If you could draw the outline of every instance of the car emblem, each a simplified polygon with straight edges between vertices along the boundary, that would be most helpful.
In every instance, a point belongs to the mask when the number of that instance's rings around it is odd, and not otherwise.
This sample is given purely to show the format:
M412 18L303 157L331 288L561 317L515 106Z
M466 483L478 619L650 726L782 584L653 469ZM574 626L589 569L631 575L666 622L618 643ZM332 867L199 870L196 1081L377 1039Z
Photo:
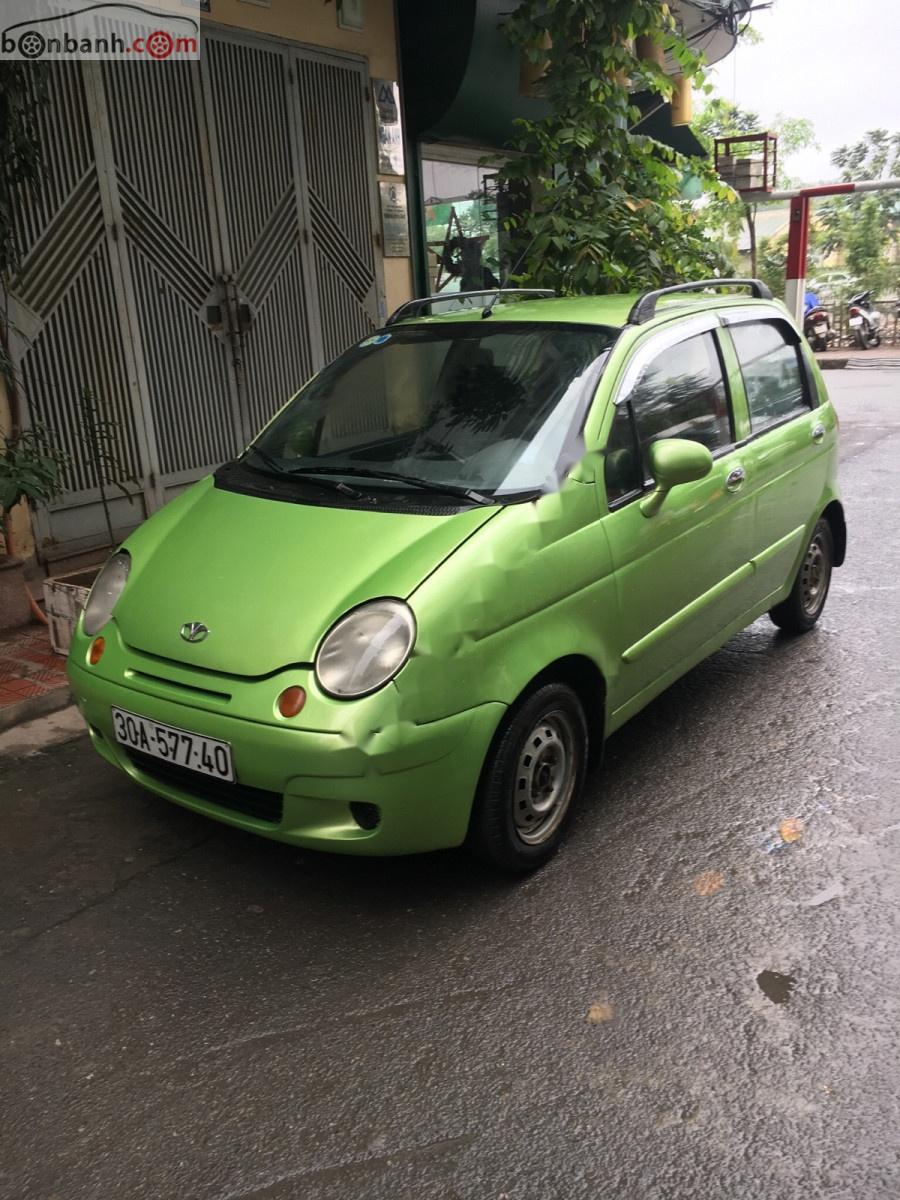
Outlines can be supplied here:
M202 622L188 622L181 627L180 636L186 641L190 643L199 643L206 639L210 631L208 627Z

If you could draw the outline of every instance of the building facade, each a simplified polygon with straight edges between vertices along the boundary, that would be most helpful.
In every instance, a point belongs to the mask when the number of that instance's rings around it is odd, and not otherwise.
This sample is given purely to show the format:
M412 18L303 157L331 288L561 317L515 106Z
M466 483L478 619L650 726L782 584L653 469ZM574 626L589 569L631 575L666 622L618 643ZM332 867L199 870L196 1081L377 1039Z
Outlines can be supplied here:
M108 543L105 507L118 539L177 492L235 453L308 377L352 341L372 330L412 292L408 252L400 237L384 247L379 183L404 183L402 175L379 173L373 80L399 77L392 0L366 0L360 21L319 0L261 5L234 0L212 0L199 62L94 62L49 64L50 95L41 118L47 177L38 199L20 214L24 261L11 303L12 348L26 416L47 426L73 459L67 493L35 519L36 554L47 566ZM113 471L91 460L92 426L116 463Z

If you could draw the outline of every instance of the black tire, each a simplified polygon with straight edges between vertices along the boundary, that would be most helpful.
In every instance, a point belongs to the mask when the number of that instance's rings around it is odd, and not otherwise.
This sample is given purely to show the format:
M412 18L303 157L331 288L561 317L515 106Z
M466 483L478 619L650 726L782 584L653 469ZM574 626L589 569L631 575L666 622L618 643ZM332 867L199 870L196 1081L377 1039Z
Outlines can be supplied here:
M834 561L833 535L828 520L820 519L815 526L790 593L785 600L770 610L769 615L775 625L789 634L801 634L810 631L818 621L827 598Z
M870 346L877 349L881 344L881 338L880 334L876 333L871 336L870 342Z
M562 683L546 683L509 710L493 741L484 764L470 822L466 845L472 853L501 870L516 874L531 871L544 864L558 849L583 787L589 746L587 723L581 703L573 690Z
M818 337L818 336L813 339L813 349L817 352L822 352L828 349L828 344L827 337Z
M856 330L856 338L859 348L863 350L868 350L869 345L864 327L861 327Z

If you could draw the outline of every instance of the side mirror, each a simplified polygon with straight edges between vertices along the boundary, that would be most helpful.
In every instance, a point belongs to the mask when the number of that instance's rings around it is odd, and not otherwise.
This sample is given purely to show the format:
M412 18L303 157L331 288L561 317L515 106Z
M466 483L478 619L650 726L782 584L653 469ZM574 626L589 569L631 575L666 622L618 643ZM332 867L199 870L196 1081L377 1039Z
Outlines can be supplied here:
M651 473L656 485L655 489L640 502L641 511L648 518L653 516L659 511L669 492L676 486L704 478L712 470L713 460L710 451L699 443L685 439L670 438L651 443L648 452Z

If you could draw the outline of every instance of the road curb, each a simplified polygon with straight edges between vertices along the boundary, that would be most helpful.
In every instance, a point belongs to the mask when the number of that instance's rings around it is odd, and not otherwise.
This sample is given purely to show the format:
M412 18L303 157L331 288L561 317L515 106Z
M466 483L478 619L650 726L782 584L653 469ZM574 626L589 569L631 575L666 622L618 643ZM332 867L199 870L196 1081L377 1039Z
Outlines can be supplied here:
M826 359L821 357L817 357L818 366L823 370L836 369L843 369L847 367L849 360L849 356L830 359Z
M46 714L21 724L0 734L0 765L5 765L4 760L10 757L21 758L43 751L53 746L78 739L86 734L87 730L85 719L76 705L72 704L56 713Z
M0 733L37 718L54 713L73 704L73 696L68 686L56 688L43 695L28 698L7 708L0 709Z
M832 351L816 355L816 361L821 370L863 367L870 369L880 368L896 370L900 364L900 349L896 346L884 346L865 351L851 347L844 351Z

